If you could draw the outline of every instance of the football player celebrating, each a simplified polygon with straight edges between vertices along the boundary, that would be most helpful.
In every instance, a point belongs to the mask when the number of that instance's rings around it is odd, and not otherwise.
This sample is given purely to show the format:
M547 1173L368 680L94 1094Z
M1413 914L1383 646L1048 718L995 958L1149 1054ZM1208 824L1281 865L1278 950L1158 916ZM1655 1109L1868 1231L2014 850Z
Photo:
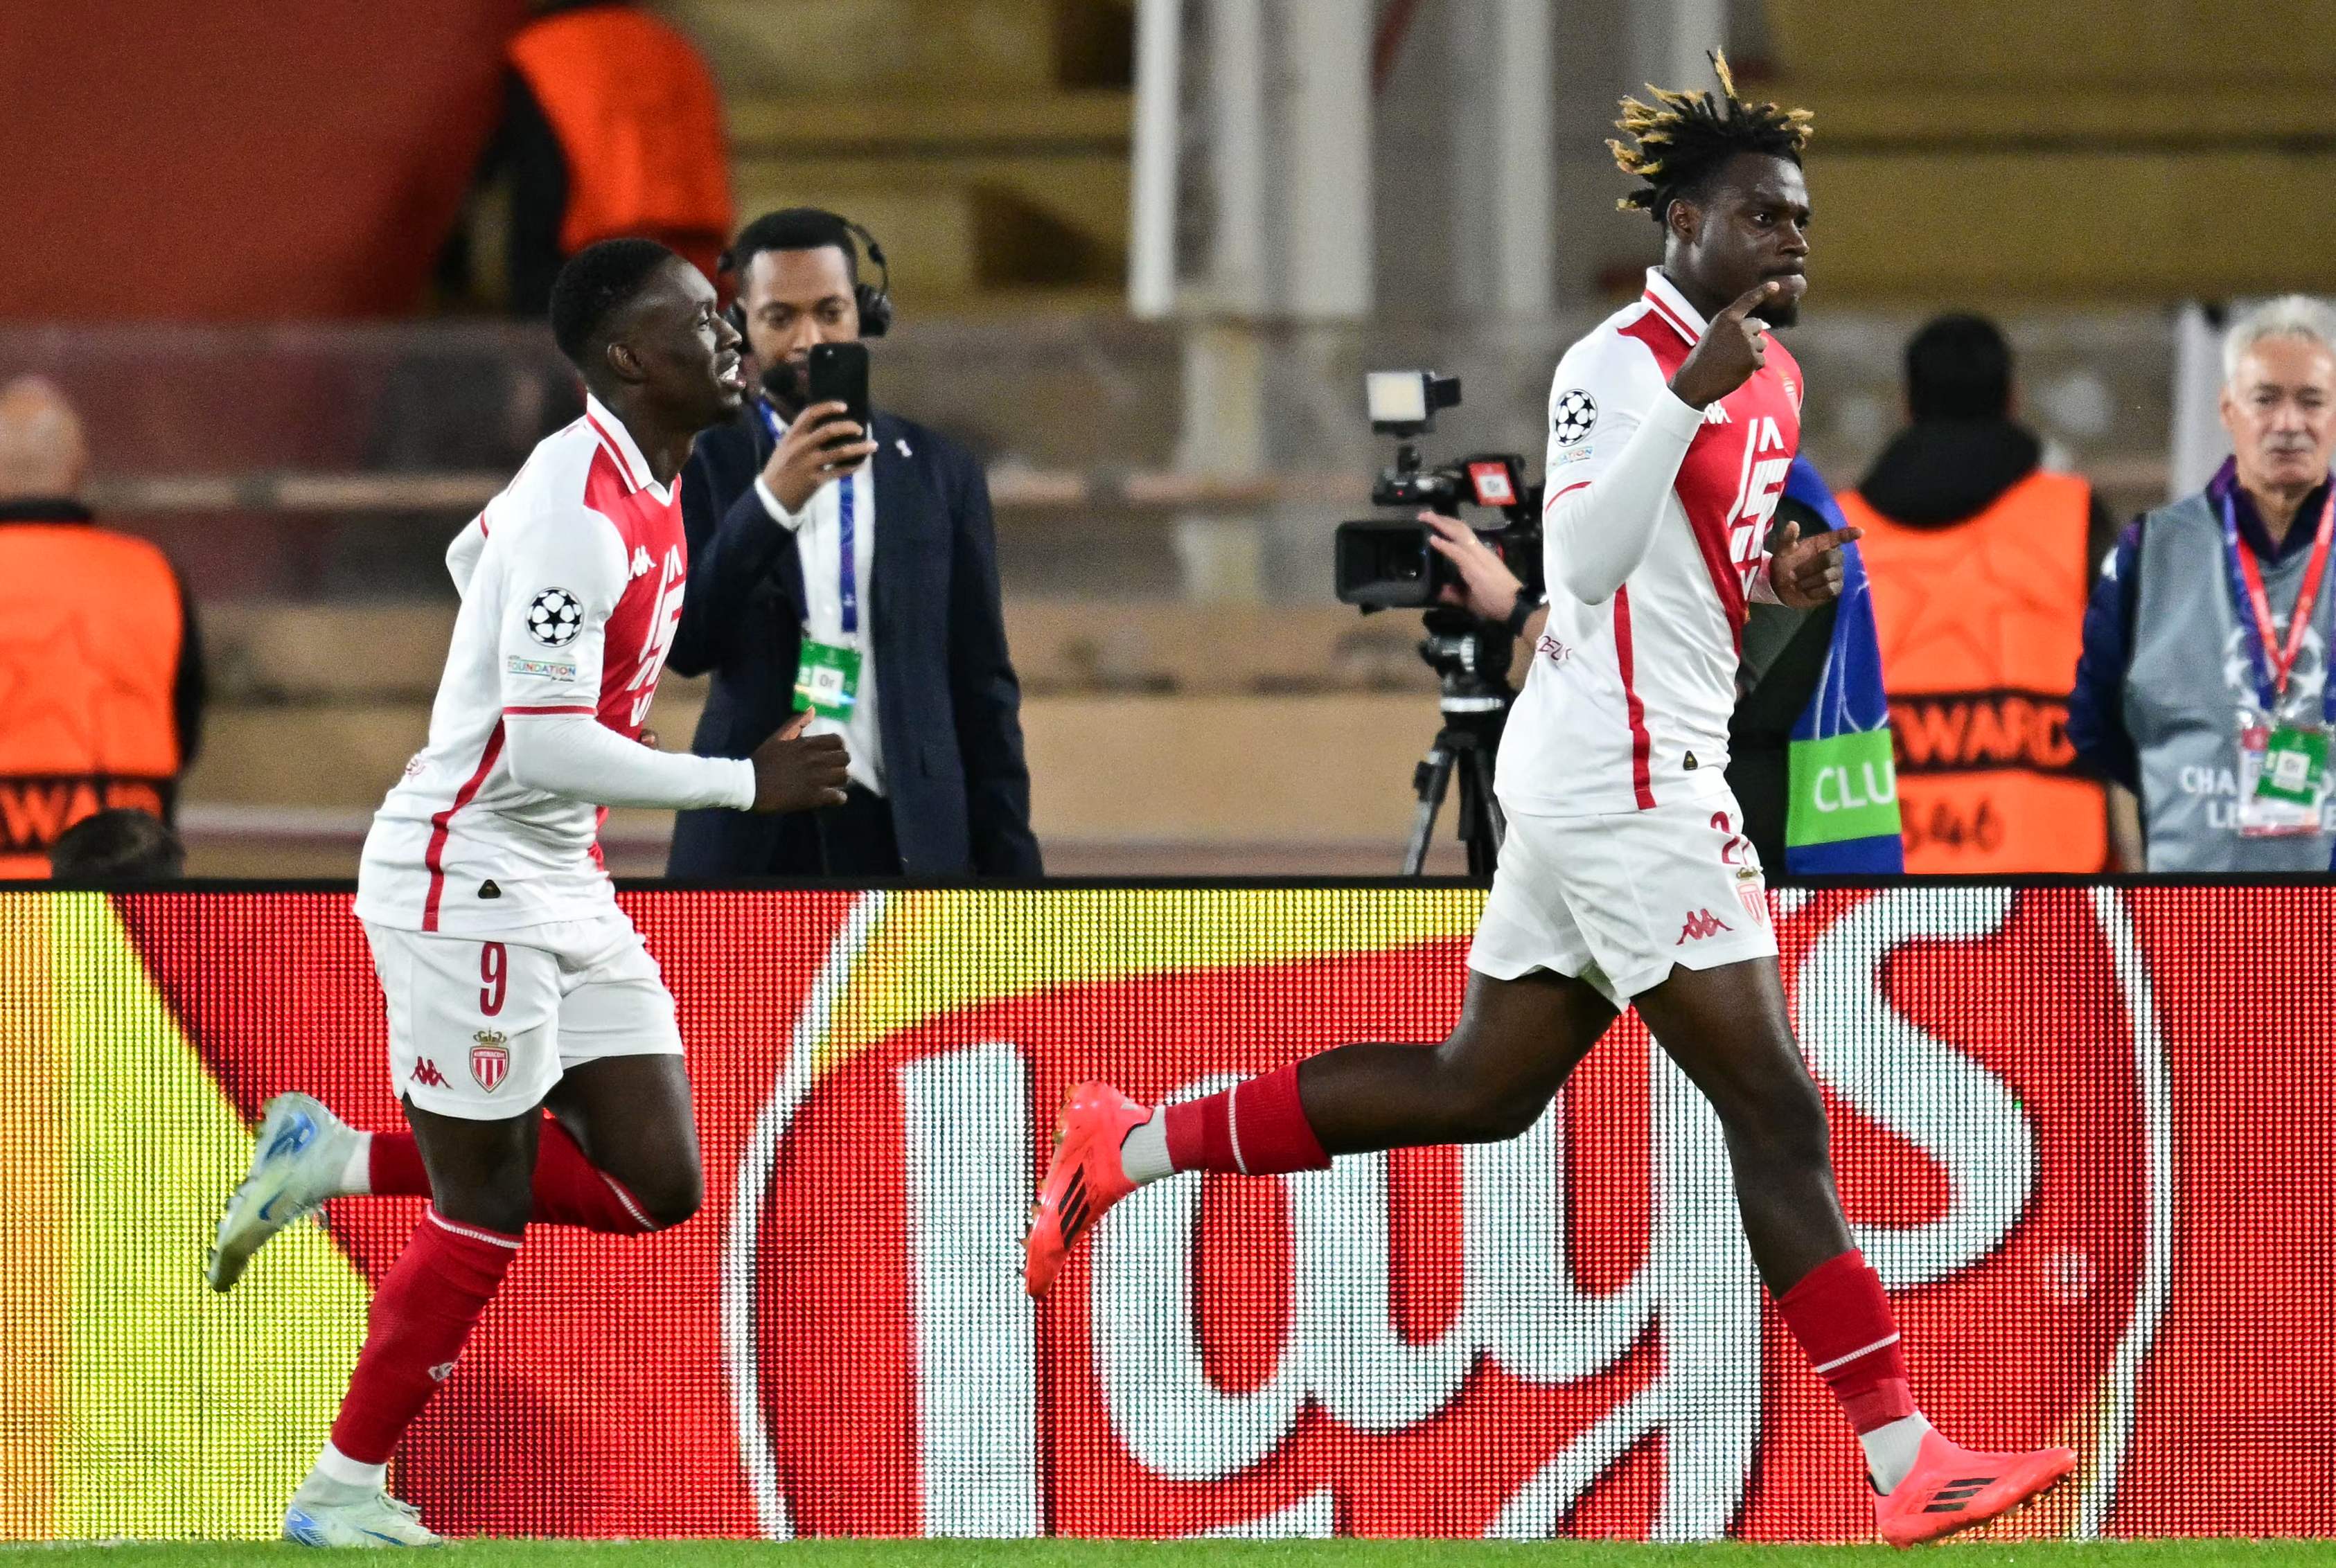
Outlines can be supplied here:
M1204 1099L1152 1109L1097 1083L1071 1091L1026 1245L1027 1289L1045 1292L1071 1246L1108 1206L1143 1183L1190 1169L1257 1176L1322 1167L1337 1154L1514 1137L1535 1122L1575 1065L1630 1004L1717 1112L1731 1162L1742 1222L1761 1277L1862 1441L1883 1537L1901 1546L1981 1524L2031 1499L2074 1469L2069 1449L1998 1455L1964 1450L1932 1427L1914 1404L1890 1302L1853 1241L1835 1190L1824 1106L1791 1034L1760 866L1726 781L1728 728L1747 599L1815 605L1837 594L1844 530L1766 547L1768 525L1798 442L1803 385L1796 362L1767 333L1794 323L1806 286L1810 213L1801 160L1810 115L1742 101L1718 55L1718 93L1657 92L1654 105L1624 100L1617 162L1641 182L1622 205L1649 212L1664 230L1664 255L1638 298L1565 353L1552 384L1544 510L1549 619L1500 751L1496 789L1508 823L1495 878L1472 949L1463 1015L1440 1046L1353 1043Z
M229 1200L207 1271L214 1289L228 1290L265 1240L327 1197L365 1193L430 1196L422 1222L374 1296L365 1341L326 1446L286 1512L285 1534L313 1546L422 1545L437 1539L384 1485L394 1447L452 1368L534 1220L632 1235L680 1224L699 1205L701 1171L674 1003L599 862L598 823L608 806L794 811L842 802L847 769L843 741L785 728L746 760L663 754L638 741L681 609L687 561L676 479L697 431L735 413L744 392L738 334L716 310L714 288L680 256L645 239L589 246L564 266L550 297L551 327L589 391L584 417L547 439L449 551L462 600L425 744L385 798L365 845L356 900L388 1009L391 1078L412 1133L362 1135L305 1094L283 1095L266 1107L249 1175Z

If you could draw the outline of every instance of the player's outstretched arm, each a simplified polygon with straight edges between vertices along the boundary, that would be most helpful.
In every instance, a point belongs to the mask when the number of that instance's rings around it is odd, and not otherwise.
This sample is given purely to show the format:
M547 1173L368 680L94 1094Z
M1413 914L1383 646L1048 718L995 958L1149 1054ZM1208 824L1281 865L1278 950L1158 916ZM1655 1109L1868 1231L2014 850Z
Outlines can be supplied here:
M661 752L631 740L587 712L518 713L505 710L508 763L513 779L525 788L599 806L682 809L706 808L753 808L757 799L756 768L746 760Z

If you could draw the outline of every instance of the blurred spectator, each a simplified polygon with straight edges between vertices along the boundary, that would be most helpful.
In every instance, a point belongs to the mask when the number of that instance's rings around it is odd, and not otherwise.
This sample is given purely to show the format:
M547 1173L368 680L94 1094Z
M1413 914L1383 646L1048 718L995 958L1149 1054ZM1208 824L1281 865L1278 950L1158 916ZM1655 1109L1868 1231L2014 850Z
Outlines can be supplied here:
M70 826L107 808L133 808L168 822L174 812L177 782L199 742L204 692L196 622L182 584L163 553L145 541L95 527L80 499L88 461L78 419L58 390L29 375L0 387L0 877L45 877L52 847Z
M2126 530L2093 593L2069 716L2069 736L2085 764L2139 798L2120 830L2120 865L2153 872L2327 871L2336 834L2328 802L2328 735L2336 689L2327 680L2332 609L2326 576L2336 505L2329 474L2336 429L2336 312L2318 300L2290 295L2266 304L2232 325L2224 339L2221 416L2234 451L2201 492L2149 513Z
M673 876L1035 877L1041 874L1019 720L1019 686L1007 652L987 478L974 457L942 434L876 409L871 433L842 419L840 403L805 411L811 346L880 335L891 310L882 285L862 281L852 227L834 213L802 208L762 216L743 229L727 259L737 276L738 312L763 382L736 421L698 436L680 490L692 555L686 604L668 661L679 673L714 675L692 749L702 755L745 757L805 705L818 673L838 683L841 700L822 699L814 725L845 735L852 758L848 802L817 812L751 817L730 811L685 811L677 818L668 870Z
M54 878L79 883L113 885L178 879L184 875L185 850L175 831L150 813L133 808L108 808L83 819L62 834L49 854L50 870Z
M662 19L618 0L550 0L511 39L505 115L481 168L481 182L508 181L510 222L503 238L509 310L533 318L546 314L552 279L566 258L597 240L622 237L651 237L683 254L711 278L733 218L720 97L704 61L687 38ZM442 270L468 273L475 263L466 253L477 237L463 236Z
M1813 608L1750 604L1740 645L1737 706L1730 721L1728 780L1741 808L1745 830L1763 863L1791 876L1893 876L1904 872L1903 826L1893 777L1889 712L1867 569L1857 542L1842 547L1844 580L1838 597ZM1806 537L1846 526L1837 500L1806 454L1794 458L1773 517L1768 543L1773 551L1790 525Z
M2107 809L2100 785L2079 775L2067 733L2067 691L2079 654L2089 564L2112 536L2107 514L2082 478L2043 471L2039 438L2017 422L2010 346L1990 321L1952 314L1928 323L1906 346L1908 427L1884 449L1857 490L1839 497L1846 520L1861 528L1893 729L1908 873L2003 875L2099 872L2107 862Z

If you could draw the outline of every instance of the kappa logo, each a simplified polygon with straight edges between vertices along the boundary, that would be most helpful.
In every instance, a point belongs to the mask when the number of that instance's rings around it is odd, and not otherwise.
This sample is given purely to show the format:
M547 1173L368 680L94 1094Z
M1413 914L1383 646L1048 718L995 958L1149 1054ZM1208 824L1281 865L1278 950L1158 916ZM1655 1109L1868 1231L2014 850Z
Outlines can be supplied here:
M1708 425L1725 425L1733 421L1723 403L1716 402L1707 406L1703 418L1703 422Z
M411 1081L429 1088L443 1089L447 1087L446 1079L433 1062L427 1059L417 1059L411 1075Z
M482 1030L475 1032L469 1060L473 1079L483 1091L492 1094L507 1076L510 1058L505 1032L492 1030Z
M653 560L644 547L637 544L630 564L629 574L631 577L637 578L647 575L652 569Z
M1693 911L1689 914L1675 945L1683 945L1692 941L1700 941L1718 934L1728 932L1733 929L1706 908Z

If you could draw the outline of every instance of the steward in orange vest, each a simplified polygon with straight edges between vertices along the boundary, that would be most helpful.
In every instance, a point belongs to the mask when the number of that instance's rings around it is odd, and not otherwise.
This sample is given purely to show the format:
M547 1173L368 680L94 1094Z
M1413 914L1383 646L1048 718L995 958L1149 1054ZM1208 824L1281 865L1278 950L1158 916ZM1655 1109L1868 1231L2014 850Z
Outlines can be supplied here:
M178 779L198 748L203 691L199 642L182 586L168 559L151 543L92 526L90 513L67 500L0 502L0 877L46 877L50 847L65 828L105 808L140 808L168 822L174 818Z
M78 488L82 464L80 433L70 410L47 384L26 377L0 391L0 878L46 877L50 847L66 828L104 808L136 808L169 822L174 815L178 779L198 747L204 690L197 629L181 583L163 552L148 542L98 528L70 493Z
M734 220L720 98L706 64L688 39L666 22L628 5L599 2L546 6L511 38L507 53L513 73L505 122L488 162L508 168L513 192L509 259L512 310L537 316L547 310L550 284L563 260L597 240L623 237L652 237L676 249L712 277Z
M2010 420L2010 351L1992 324L1968 315L1934 321L1908 346L1909 402L1915 422L1887 447L1858 490L1837 498L1847 521L1865 531L1860 545L1870 582L1891 712L1908 873L2000 876L2100 872L2107 863L2107 807L2099 786L2078 773L2067 731L2068 701L2080 649L2093 552L2111 533L2085 479L2040 471L2038 438Z

